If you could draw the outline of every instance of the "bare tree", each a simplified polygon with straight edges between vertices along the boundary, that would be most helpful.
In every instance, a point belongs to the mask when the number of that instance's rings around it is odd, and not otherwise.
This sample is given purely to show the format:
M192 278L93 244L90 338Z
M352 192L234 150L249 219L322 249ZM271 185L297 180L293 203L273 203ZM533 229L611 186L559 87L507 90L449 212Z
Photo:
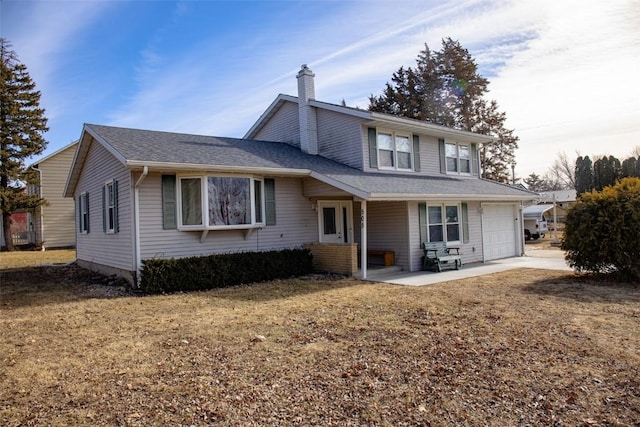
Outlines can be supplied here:
M544 178L549 184L552 190L569 189L575 189L575 166L574 162L569 160L565 152L560 152L549 169Z

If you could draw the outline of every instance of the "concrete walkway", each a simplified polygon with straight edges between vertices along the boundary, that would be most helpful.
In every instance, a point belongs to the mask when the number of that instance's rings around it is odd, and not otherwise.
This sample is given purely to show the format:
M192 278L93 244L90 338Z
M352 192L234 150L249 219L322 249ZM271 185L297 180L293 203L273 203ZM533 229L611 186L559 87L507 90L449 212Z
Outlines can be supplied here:
M382 271L371 270L367 280L395 284L414 286L420 286L478 276L520 268L530 268L569 271L574 270L565 263L564 252L558 249L534 249L526 251L526 256L496 260L485 263L476 263L465 265L459 270L447 270L439 273L422 271L416 272L397 271L386 273Z

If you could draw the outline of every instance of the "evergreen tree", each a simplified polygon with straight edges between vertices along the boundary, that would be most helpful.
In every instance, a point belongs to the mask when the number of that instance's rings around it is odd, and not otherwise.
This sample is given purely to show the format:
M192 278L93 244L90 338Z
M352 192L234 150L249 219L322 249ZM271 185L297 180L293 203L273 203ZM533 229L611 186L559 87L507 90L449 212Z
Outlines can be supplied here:
M44 109L39 107L40 92L35 89L35 84L31 79L25 65L19 63L17 56L6 39L0 38L1 81L0 94L0 210L6 248L10 251L15 249L10 233L11 214L19 209L31 209L44 202L38 195L26 195L25 183L34 183L35 171L26 168L25 160L44 151L47 143L42 134L47 131L47 120L44 116Z
M528 177L523 179L523 181L529 190L535 192L541 192L547 190L547 186L544 180L540 176L535 173L531 173Z
M587 156L583 157L579 156L576 161L575 168L575 187L577 195L588 192L592 191L594 187L593 166L591 159Z
M640 156L637 160L635 157L629 157L622 162L621 167L621 174L620 178L629 177L640 177L640 164L639 166L640 160Z
M597 160L594 164L594 187L597 191L601 191L604 187L615 185L621 174L621 165L619 160L613 156L606 157L606 156Z
M369 110L387 113L425 121L458 129L491 135L497 137L497 143L484 145L481 154L481 168L485 178L508 183L510 166L515 163L515 151L518 139L513 130L505 129L504 124L506 117L505 113L499 111L496 101L487 101L483 97L488 91L488 80L479 74L475 61L468 51L462 47L458 41L447 38L442 41L442 49L434 53L427 45L418 55L415 68L400 67L394 74L380 96L371 95Z

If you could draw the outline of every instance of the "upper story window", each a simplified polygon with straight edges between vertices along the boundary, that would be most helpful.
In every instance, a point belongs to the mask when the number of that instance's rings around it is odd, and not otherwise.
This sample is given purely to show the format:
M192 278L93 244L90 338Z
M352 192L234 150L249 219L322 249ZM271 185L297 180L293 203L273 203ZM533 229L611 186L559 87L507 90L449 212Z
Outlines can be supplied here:
M470 148L468 144L463 144L452 142L445 142L446 169L447 173L471 174L471 163Z
M247 177L211 176L200 176L196 177L180 177L178 188L179 223L181 229L210 229L233 228L249 228L255 226L275 224L275 212L273 202L273 180L265 180ZM265 189L265 181L269 182Z
M395 132L378 131L377 136L378 164L379 168L405 170L412 170L412 165L411 161L412 155L412 146L409 135Z

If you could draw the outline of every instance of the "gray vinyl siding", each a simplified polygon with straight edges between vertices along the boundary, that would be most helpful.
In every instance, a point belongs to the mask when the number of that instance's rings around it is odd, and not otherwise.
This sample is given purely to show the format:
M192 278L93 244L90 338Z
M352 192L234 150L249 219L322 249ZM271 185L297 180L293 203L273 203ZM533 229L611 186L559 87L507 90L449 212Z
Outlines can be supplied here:
M322 198L347 198L351 199L353 196L349 193L327 184L312 178L303 178L303 193L305 197Z
M282 105L253 138L253 139L258 140L281 142L300 147L300 131L298 115L298 104L290 102L284 102Z
M466 202L468 207L469 235L469 242L460 245L460 252L464 264L475 262L480 262L483 260L482 251L482 232L480 208L480 202L472 201ZM408 219L410 232L410 271L419 271L422 267L422 261L423 251L421 248L419 225L418 206L419 202L408 202L408 209L409 215Z
M75 230L75 214L73 198L64 198L63 194L66 182L73 159L77 145L75 144L38 164L38 168L41 172L40 195L47 201L47 205L40 208L38 218L35 219L36 225L37 240L42 241L46 248L64 247L75 246L76 237Z
M395 253L395 264L407 270L409 266L408 239L407 202L370 202L367 206L367 243L368 249L387 250L393 250Z
M362 169L363 161L363 151L359 142L361 139L362 119L328 110L321 109L317 109L318 142L319 146L319 154L325 157L342 163L355 168Z
M255 251L299 247L306 243L318 241L317 214L313 211L312 206L308 199L302 195L302 180L292 178L275 178L276 216L276 225L253 230L245 239L246 230L210 230L203 243L200 242L202 231L163 230L161 174L149 174L140 187L139 195L141 216L140 221L140 242L142 259L159 258L174 258L240 251Z
M90 232L86 234L77 233L77 239L76 254L78 259L127 271L134 271L133 224L133 217L132 213L133 199L131 173L114 157L103 147L94 141L87 155L74 195L74 201L83 192L89 192L89 216ZM102 205L102 189L106 182L114 179L118 180L118 207L119 233L109 234L103 232ZM77 209L76 211L76 227L78 226Z
M429 175L436 175L440 174L440 160L438 138L431 136L419 135L420 141L420 161L421 169L420 174Z

